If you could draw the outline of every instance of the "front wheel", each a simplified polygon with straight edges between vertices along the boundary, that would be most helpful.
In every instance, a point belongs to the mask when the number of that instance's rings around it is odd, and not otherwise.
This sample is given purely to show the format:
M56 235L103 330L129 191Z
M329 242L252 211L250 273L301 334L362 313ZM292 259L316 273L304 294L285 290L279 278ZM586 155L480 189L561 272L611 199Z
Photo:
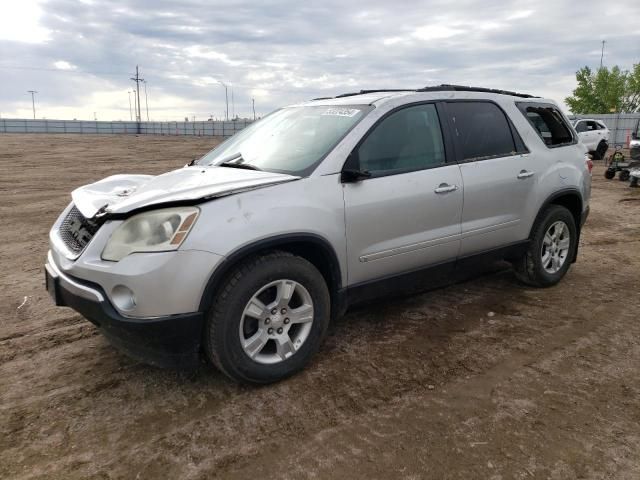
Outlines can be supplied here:
M248 259L233 270L221 287L208 315L204 341L205 353L210 361L229 377L239 382L263 384L274 382L289 376L302 369L317 351L328 326L330 315L330 296L324 279L317 269L305 259L286 252L277 251Z
M526 284L538 287L548 287L556 284L563 278L570 266L572 257L577 247L577 231L575 219L569 210L559 205L551 205L543 211L536 221L527 251L514 265L517 277Z

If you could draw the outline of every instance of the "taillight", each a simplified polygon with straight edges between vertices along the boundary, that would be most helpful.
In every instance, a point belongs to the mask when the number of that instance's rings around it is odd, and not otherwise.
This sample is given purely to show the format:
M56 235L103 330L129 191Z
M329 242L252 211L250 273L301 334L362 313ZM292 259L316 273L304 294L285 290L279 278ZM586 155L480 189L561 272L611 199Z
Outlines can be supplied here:
M585 165L590 175L592 172L593 166L593 162L589 154L586 154L585 157Z

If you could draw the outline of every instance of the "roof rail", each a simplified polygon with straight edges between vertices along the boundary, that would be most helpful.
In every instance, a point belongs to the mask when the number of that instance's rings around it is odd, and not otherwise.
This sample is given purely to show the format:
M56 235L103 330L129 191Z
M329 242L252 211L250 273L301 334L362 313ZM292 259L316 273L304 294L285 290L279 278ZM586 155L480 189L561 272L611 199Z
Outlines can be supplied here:
M336 96L332 98L340 98L359 95L373 93L396 92L404 92L417 91L414 89L370 89L368 90L361 90L357 92L353 92L336 95Z
M479 92L499 94L527 98L541 98L533 95L519 93L511 91L479 87L475 87L449 84L442 84L438 86L424 87L415 91L420 92L445 91L462 91Z
M340 94L333 97L324 97L313 99L314 100L322 100L336 98L341 98L366 94L372 93L397 92L426 92L449 91L459 91L480 92L498 94L521 97L522 98L541 98L537 96L498 89L447 84L443 84L436 86L429 86L418 89L370 89Z

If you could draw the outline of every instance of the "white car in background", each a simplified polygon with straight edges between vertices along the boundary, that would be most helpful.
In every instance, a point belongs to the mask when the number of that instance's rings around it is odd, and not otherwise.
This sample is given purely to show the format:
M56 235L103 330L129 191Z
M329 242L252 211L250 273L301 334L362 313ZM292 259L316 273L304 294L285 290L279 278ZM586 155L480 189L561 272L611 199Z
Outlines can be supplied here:
M584 144L592 155L593 158L598 160L602 159L607 151L610 135L610 131L604 123L598 120L590 119L579 119L574 121L574 127L578 135L580 142Z

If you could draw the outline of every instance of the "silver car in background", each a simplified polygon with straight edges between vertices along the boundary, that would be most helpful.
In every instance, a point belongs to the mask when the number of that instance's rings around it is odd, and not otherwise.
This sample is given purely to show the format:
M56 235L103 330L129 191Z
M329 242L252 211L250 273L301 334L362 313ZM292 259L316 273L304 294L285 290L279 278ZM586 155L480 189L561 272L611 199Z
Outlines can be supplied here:
M405 293L447 283L489 261L503 258L513 263L518 278L530 285L546 288L558 282L576 259L580 232L589 210L591 163L569 122L552 101L511 92L446 85L415 90L366 91L307 102L278 110L232 137L189 166L161 175L116 175L73 191L71 202L52 227L46 269L47 287L57 305L71 306L92 322L116 345L133 356L158 365L193 366L202 356L230 377L240 382L265 383L279 380L302 369L318 349L330 321L354 304L394 293Z

